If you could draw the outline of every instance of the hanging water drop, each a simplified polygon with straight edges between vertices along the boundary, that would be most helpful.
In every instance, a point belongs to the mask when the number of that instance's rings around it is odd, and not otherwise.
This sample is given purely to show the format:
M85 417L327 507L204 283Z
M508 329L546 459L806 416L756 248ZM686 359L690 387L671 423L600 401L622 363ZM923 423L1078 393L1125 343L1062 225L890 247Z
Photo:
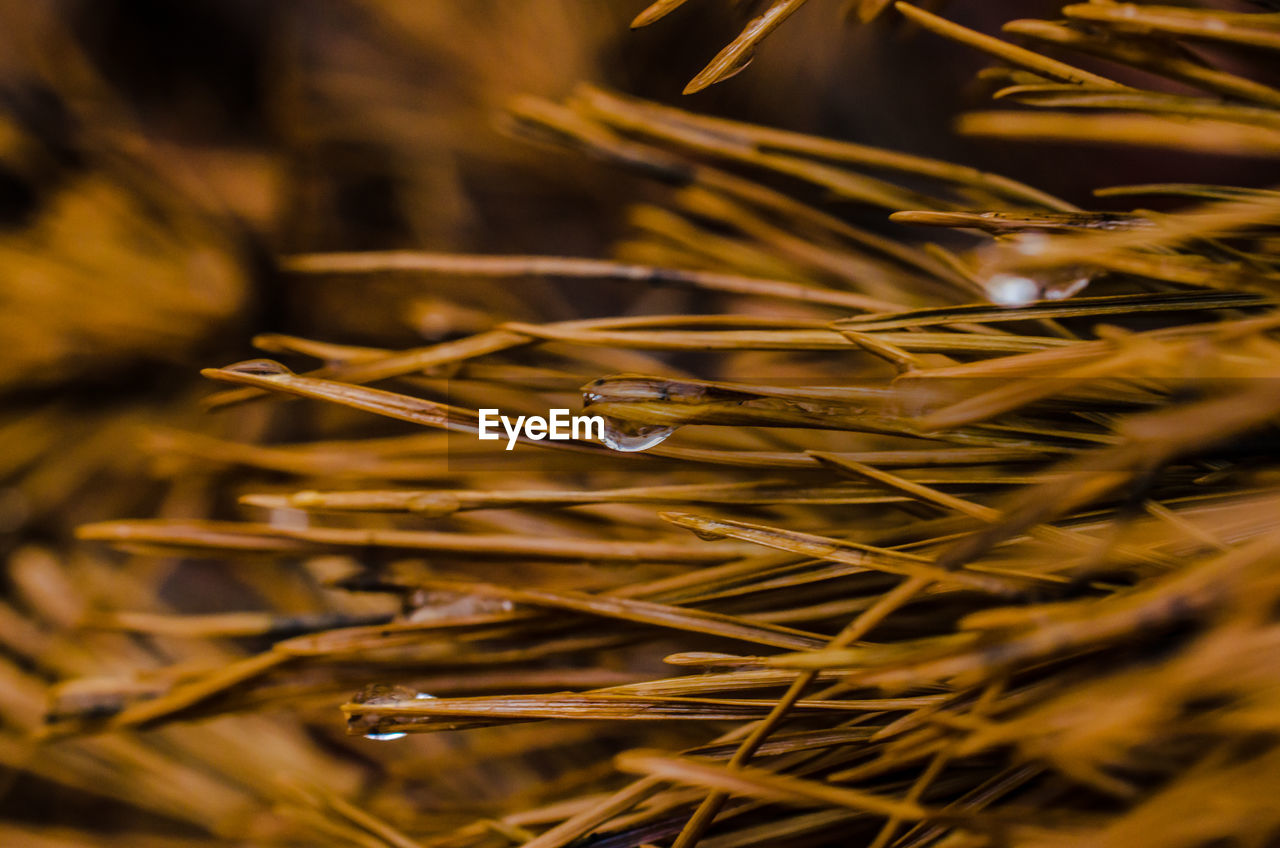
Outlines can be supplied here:
M391 741L404 738L408 735L406 732L374 732L365 734L363 738L375 741ZM413 693L413 700L434 700L437 696L422 692Z
M1065 274L1045 275L1043 279L1012 273L994 274L986 280L984 287L992 303L1007 307L1022 307L1039 300L1061 300L1069 298L1085 289L1091 281L1091 275L1081 273L1076 269L1068 269Z
M1021 233L978 250L979 267L978 274L988 298L992 303L1010 308L1023 307L1040 300L1059 300L1068 298L1084 290L1099 271L1085 266L1069 265L1024 269L1025 263L1019 257L1032 260L1043 255L1051 247L1052 239L1043 233Z
M236 363L225 367L224 371L250 376L265 377L274 377L293 376L294 372L282 364L273 360L265 359L254 359Z
M1040 299L1041 289L1039 283L1029 277L1013 274L1002 273L994 275L987 280L984 287L990 300L997 305L1009 307L1021 307Z
M637 404L652 403L693 404L705 402L709 395L708 388L695 383L640 376L619 375L597 379L583 388L583 405L585 410L596 404ZM639 452L658 445L676 431L677 427L672 425L649 424L603 415L604 425L601 440L610 449L622 452Z
M1091 281L1091 276L1083 275L1075 278L1052 283L1043 290L1043 299L1054 300L1066 299L1082 291Z
M353 697L353 703L369 705L391 705L404 701L418 699L420 694L406 688L387 684L373 684L362 690ZM405 737L407 733L399 731L382 731L381 727L384 721L381 717L362 714L351 714L348 718L348 727L358 731L367 731L361 734L366 739L377 741L391 741Z
M604 416L604 425L602 437L603 443L612 450L623 452L634 452L643 451L655 446L666 440L676 429L675 427L658 425L638 425L633 422L622 421Z

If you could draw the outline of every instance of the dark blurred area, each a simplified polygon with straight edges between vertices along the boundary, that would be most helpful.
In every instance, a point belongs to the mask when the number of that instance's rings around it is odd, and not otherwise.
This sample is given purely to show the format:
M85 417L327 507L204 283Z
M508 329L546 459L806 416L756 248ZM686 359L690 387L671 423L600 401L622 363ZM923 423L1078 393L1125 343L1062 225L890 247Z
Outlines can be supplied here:
M137 335L116 342L73 325L62 335L96 338L94 364L67 360L84 352L75 345L27 365L51 378L109 367L112 350L126 358L139 351L179 362L220 326L309 331L333 315L324 303L291 290L271 275L265 257L282 251L405 249L600 256L621 233L623 206L654 191L642 180L587 162L548 154L495 132L492 116L517 94L563 98L582 80L698 111L993 168L1083 203L1092 185L1176 179L1196 156L1053 148L957 138L950 128L957 112L986 104L991 85L973 81L987 58L885 16L868 27L842 21L838 2L810 2L765 44L747 72L692 98L678 94L689 78L740 29L753 4L689 3L655 26L631 33L625 24L644 4L604 4L587 0L427 3L382 0L257 3L244 1L64 0L4 8L6 141L0 178L4 219L16 238L83 181L122 169L121 158L146 173L149 188L115 173L124 200L203 217L204 237L187 227L178 236L233 260L233 266L200 270L211 280L184 305L194 324L181 340ZM989 32L1013 15L1053 15L1055 2L951 2L946 13L961 23ZM329 330L353 339L385 338L388 322L345 314ZM1251 183L1248 165L1198 162L1202 180ZM104 293L135 274L124 252L96 275ZM19 383L48 381L30 373L9 378ZM57 349L56 327L45 344Z

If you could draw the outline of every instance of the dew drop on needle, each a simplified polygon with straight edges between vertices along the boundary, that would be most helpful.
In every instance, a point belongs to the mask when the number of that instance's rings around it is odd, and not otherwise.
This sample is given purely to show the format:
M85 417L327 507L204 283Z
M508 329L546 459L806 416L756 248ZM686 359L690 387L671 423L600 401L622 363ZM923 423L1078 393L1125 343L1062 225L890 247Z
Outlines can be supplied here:
M434 699L431 695L414 691L403 687L384 684L372 684L353 697L353 702L368 705L390 705L411 700ZM352 714L348 719L349 726L358 730L369 730L361 735L366 739L377 741L391 741L404 738L408 733L397 731L384 732L379 729L384 720L378 717L361 714Z
M1060 300L1068 298L1084 290L1092 280L1094 272L1080 266L1071 265L1024 272L1018 270L1017 257L1034 257L1043 254L1049 244L1049 237L1041 233L1026 233L1007 240L1002 244L990 246L979 252L988 271L984 274L980 273L983 288L992 303L1007 307L1023 307L1040 300Z
M265 359L254 359L236 363L225 367L224 371L248 376L267 377L274 377L293 376L294 372L282 364L273 360Z
M653 425L640 425L611 418L605 416L602 438L603 443L612 450L623 452L636 452L646 450L659 444L667 439L677 428L669 426Z
M598 379L583 389L583 406L586 411L596 404L697 403L706 400L707 392L705 387L692 383L646 377L622 375ZM603 414L604 424L601 441L612 450L623 452L636 452L645 450L660 444L676 431L676 426L647 424L625 420Z

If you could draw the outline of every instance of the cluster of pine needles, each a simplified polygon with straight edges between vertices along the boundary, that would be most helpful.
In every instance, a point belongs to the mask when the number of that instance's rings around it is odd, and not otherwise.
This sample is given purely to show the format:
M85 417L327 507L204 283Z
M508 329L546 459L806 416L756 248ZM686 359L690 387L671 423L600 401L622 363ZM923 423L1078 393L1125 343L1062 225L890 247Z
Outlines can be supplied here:
M410 350L354 346L277 334L255 340L265 358L204 371L224 386L205 403L216 414L333 415L340 424L313 441L256 443L172 430L154 435L157 450L238 497L245 520L209 520L196 511L81 526L82 548L63 558L33 547L12 557L10 578L38 621L3 608L0 637L17 660L4 663L0 762L191 826L187 837L121 835L128 846L353 845L374 848L870 846L1262 846L1280 838L1280 441L1280 190L1194 183L1105 187L1108 204L1148 197L1164 210L1089 211L1006 177L942 161L719 119L584 86L563 102L520 100L502 118L505 131L544 146L555 168L589 157L667 184L663 203L637 206L614 259L395 252L291 255L280 262L299 286L433 285L462 279L509 293L466 311L478 331ZM1027 140L1170 148L1273 165L1280 152L1280 92L1253 71L1280 56L1280 15L1104 1L1065 6L1060 21L1010 21L1007 40L969 30L910 4L863 1L864 19L882 12L992 55L997 100L1024 108L964 116L962 132ZM582 406L584 394L628 452L592 441L497 443L475 439L481 407L522 415ZM682 312L514 322L506 307L532 282L621 299L643 290ZM173 612L161 590L176 561L214 562L267 611ZM777 0L691 86L699 89L733 73L802 0ZM75 832L14 827L5 844L83 846ZM650 24L681 3L665 0L637 20Z

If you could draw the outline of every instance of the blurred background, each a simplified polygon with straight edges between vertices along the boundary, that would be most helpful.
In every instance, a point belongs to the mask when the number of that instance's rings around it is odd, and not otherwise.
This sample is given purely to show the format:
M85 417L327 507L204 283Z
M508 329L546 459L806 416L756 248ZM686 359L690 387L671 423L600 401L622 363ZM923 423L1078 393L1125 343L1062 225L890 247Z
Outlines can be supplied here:
M748 2L695 0L654 26L633 33L627 26L647 0L277 0L4 0L0 6L0 553L9 560L0 623L21 630L22 613L62 593L49 560L64 556L77 523L124 516L218 516L232 513L235 494L213 484L226 469L186 460L174 430L236 440L383 432L338 410L299 416L256 405L211 417L195 402L209 391L196 370L252 357L254 335L265 331L389 348L424 344L484 330L494 315L522 321L652 310L644 292L531 283L518 289L442 279L429 286L288 278L275 269L274 256L304 252L402 249L605 257L628 232L628 206L663 196L660 185L582 157L544 149L505 135L495 117L517 95L563 99L582 81L703 113L918 153L997 170L1083 204L1092 186L1178 179L1194 161L1198 181L1257 185L1275 177L1242 160L1062 149L959 139L950 130L958 112L986 102L992 85L973 81L985 57L885 18L863 27L845 20L840 0L812 0L768 40L746 72L695 96L682 97L682 89L758 7ZM27 774L5 784L0 813L32 821L131 815ZM175 608L198 611L267 603L203 565L186 563L160 581ZM1055 0L953 0L945 9L951 19L990 33L1011 16L1054 16ZM872 229L883 226L883 212L847 206L838 211ZM33 707L15 697L8 721L19 726ZM14 681L32 670L14 659Z
M325 331L330 339L388 342L387 330L414 332L383 314L333 309L310 288L301 295L272 274L269 257L282 251L407 249L601 256L624 231L624 206L656 191L645 181L579 158L550 154L496 131L493 117L515 95L563 98L584 80L682 108L994 168L1075 201L1085 201L1089 185L1175 178L1194 157L1071 150L957 139L950 127L959 110L984 103L994 85L973 80L985 57L884 17L865 27L845 20L838 0L809 2L765 44L747 72L690 98L678 92L758 7L749 2L690 2L656 25L632 32L626 24L645 4L557 0L416 3L376 0L259 3L213 0L177 4L153 0L50 0L2 4L0 203L5 263L37 262L7 278L5 335L15 341L2 385L34 386L105 373L134 356L179 361L204 345L228 350L253 329ZM956 2L946 5L951 19L987 32L1013 16L1053 16L1055 2ZM1204 181L1231 181L1232 174L1205 173ZM126 329L119 302L135 310ZM79 296L85 309L62 310Z

